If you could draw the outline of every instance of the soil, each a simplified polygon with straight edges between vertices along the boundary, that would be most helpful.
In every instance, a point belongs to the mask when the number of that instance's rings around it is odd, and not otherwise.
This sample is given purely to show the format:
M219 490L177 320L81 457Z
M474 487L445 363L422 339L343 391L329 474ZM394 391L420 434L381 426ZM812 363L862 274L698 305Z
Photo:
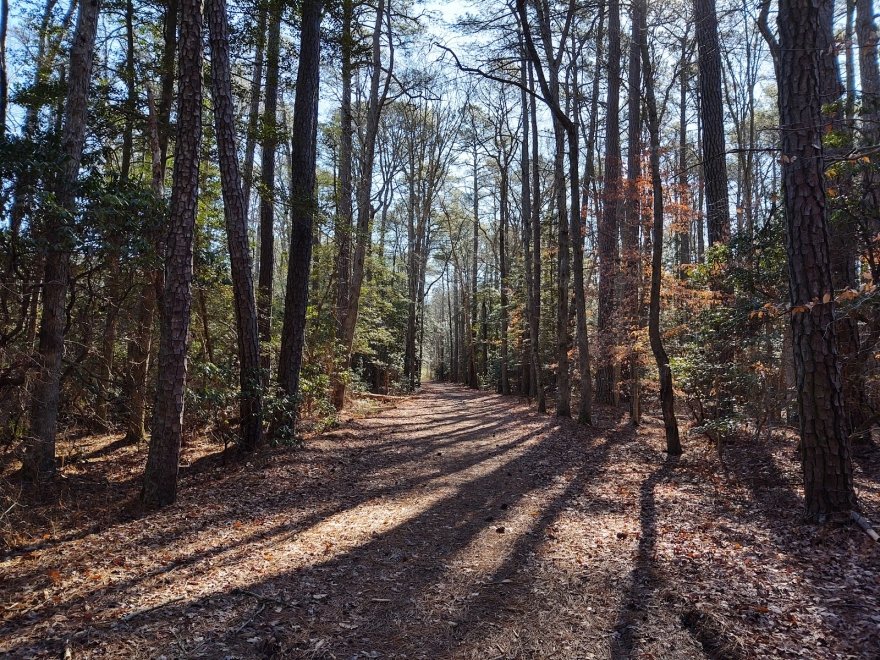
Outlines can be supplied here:
M177 504L155 512L139 512L136 502L146 451L108 435L67 442L61 447L65 465L50 493L24 492L11 476L16 462L5 459L0 525L5 547L0 558L0 653L3 657L146 658L787 658L880 658L880 546L855 526L804 525L795 437L785 432L737 441L727 448L723 469L714 450L700 437L685 437L685 455L675 460L663 452L662 426L652 417L636 430L619 411L600 409L593 428L534 412L524 400L431 383L416 396L383 400L333 431L309 438L301 449L279 447L246 459L232 458L204 439L186 446ZM868 446L856 451L856 477L865 516L880 521L880 456Z

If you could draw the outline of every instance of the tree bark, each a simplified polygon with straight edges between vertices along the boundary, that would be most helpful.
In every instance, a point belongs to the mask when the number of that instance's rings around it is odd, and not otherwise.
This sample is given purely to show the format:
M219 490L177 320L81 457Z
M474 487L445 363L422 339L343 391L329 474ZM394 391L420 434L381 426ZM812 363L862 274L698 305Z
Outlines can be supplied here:
M269 348L271 340L273 285L275 261L274 247L275 193L275 172L278 137L277 107L280 49L280 29L283 10L280 0L271 0L266 60L266 79L264 109L261 130L262 139L260 197L260 245L257 296L257 314L261 348L261 365L265 379L269 378L271 363Z
M796 373L805 495L805 512L808 519L819 520L830 514L848 511L856 505L840 377L841 369L837 349L826 202L823 175L822 123L820 81L820 13L816 0L780 0L778 19L780 55L778 101L781 129L781 156L786 225L786 244L789 260L789 283L792 308L792 338Z
M8 76L6 60L6 48L8 28L9 6L8 0L0 0L0 140L5 139L6 134L8 95Z
M176 498L178 467L182 437L188 341L192 302L193 246L198 197L199 171L199 156L202 128L201 108L202 104L202 27L201 4L198 0L181 0L179 51L178 118L177 138L170 210L170 227L166 251L165 285L160 326L157 390L142 495L143 503L150 508L172 504Z
M606 143L603 209L598 225L599 282L597 330L599 341L597 361L596 398L599 403L613 404L617 397L617 385L615 381L614 354L616 343L614 339L614 325L616 281L619 268L618 235L620 221L619 216L622 197L620 133L619 127L621 60L620 25L620 0L608 0L608 86L606 102Z
M663 344L660 329L660 294L661 288L664 228L664 208L662 182L660 168L660 125L654 89L653 74L647 38L646 19L646 5L643 0L636 0L640 5L640 23L639 38L642 61L650 140L650 157L652 184L653 212L652 262L648 328L650 345L658 368L660 385L660 400L666 436L666 452L671 455L680 455L682 451L675 412L672 374L667 353Z
M305 336L314 217L317 210L317 201L315 192L317 132L320 61L320 28L323 5L322 0L303 0L302 8L300 57L298 66L292 130L291 157L291 214L292 224L278 380L282 389L289 397L299 396L300 377Z
M378 0L372 38L372 66L365 124L362 131L362 147L359 159L359 176L355 190L357 209L354 252L350 267L351 271L346 293L338 298L338 311L341 315L338 331L343 350L343 364L347 367L350 363L365 272L367 252L371 242L371 228L373 212L371 199L376 146L382 109L385 104L391 80L394 61L391 39L389 35L389 61L387 67L382 67L381 50L382 21L387 16L390 31L390 1ZM335 387L334 402L338 409L344 403L345 383L341 378ZM352 184L349 180L349 208L349 231L351 227L350 189ZM339 272L348 267L348 263L340 263ZM380 85L380 77L384 71L385 82Z
M623 297L622 304L625 314L626 345L628 345L629 386L630 394L630 416L633 424L638 425L641 417L640 394L640 361L635 337L639 327L639 314L641 261L640 238L641 214L639 189L641 173L641 94L640 39L647 37L641 31L643 5L637 0L631 6L631 34L629 58L628 85L627 176L624 204L624 221L621 231L624 278Z
M698 61L701 115L703 128L702 145L706 192L706 217L708 228L708 243L710 247L715 244L729 242L730 228L724 118L722 98L722 82L721 61L715 0L694 0Z
M236 142L234 104L232 92L229 50L229 30L225 0L206 0L205 9L210 37L211 71L215 125L226 225L227 239L230 256L238 344L240 399L240 440L242 450L249 451L256 449L261 442L262 428L262 408L258 327L248 235L247 202L243 194Z

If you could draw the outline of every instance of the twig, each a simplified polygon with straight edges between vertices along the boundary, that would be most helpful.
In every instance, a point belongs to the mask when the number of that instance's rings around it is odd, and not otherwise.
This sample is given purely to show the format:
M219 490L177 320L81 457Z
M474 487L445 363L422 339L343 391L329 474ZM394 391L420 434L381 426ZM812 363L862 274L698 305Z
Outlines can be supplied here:
M254 620L266 607L265 603L261 603L253 615L244 622L237 628L232 632L233 636L238 634Z
M137 617L144 615L167 606L184 600L184 597L177 597L146 609L130 613L121 618L121 621L126 622Z
M850 511L850 518L860 526L874 542L880 541L880 536L873 528L870 522L865 518L855 511Z
M238 588L234 591L243 594L248 595L262 601L271 602L287 607L293 607L290 603L286 601L247 590Z

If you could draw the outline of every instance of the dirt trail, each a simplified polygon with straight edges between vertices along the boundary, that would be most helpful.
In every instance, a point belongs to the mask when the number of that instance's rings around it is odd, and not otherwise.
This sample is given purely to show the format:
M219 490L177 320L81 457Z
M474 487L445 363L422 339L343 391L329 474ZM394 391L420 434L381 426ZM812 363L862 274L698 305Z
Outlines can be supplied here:
M325 658L675 658L783 656L809 642L811 657L877 655L877 623L852 619L853 606L876 610L876 572L871 589L847 592L848 608L827 603L827 588L847 585L847 563L814 576L809 569L829 548L803 548L803 537L782 540L775 525L797 527L785 512L770 515L771 496L760 501L742 480L719 482L709 451L693 451L676 463L665 458L658 428L649 424L637 433L621 418L601 417L592 430L536 413L517 400L434 383L393 407L310 441L302 451L273 450L256 465L224 464L191 448L177 506L145 516L111 516L95 527L94 515L70 516L39 550L13 551L0 563L3 616L0 625L0 653L15 657L58 656L67 639L74 657ZM102 485L104 501L121 502L134 497L141 454L134 450L104 451L98 446L95 459L70 474L81 490L110 461L130 468ZM857 556L861 571L877 568L877 551L854 532L839 530L830 542ZM797 506L797 495L787 484L790 459L763 456L781 472L768 475L768 493ZM754 479L762 476L734 453L730 460Z

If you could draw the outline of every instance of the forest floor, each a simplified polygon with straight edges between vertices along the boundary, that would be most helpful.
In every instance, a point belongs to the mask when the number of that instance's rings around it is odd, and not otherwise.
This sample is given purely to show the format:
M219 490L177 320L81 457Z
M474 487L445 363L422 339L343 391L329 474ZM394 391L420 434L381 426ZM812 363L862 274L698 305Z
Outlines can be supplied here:
M878 658L880 652L880 547L856 527L804 526L795 441L789 436L734 442L726 452L726 472L702 438L685 438L685 456L672 460L663 451L662 427L650 417L637 432L618 413L603 409L593 429L534 412L521 400L430 383L415 396L384 404L306 442L303 450L276 448L246 462L226 459L207 441L188 444L177 505L143 514L135 507L145 449L121 446L118 436L91 437L64 445L68 463L50 500L40 503L18 491L6 465L0 510L4 548L0 553L0 657L61 657L66 647L72 658L615 658ZM855 460L859 495L867 517L880 522L880 455L863 450Z

